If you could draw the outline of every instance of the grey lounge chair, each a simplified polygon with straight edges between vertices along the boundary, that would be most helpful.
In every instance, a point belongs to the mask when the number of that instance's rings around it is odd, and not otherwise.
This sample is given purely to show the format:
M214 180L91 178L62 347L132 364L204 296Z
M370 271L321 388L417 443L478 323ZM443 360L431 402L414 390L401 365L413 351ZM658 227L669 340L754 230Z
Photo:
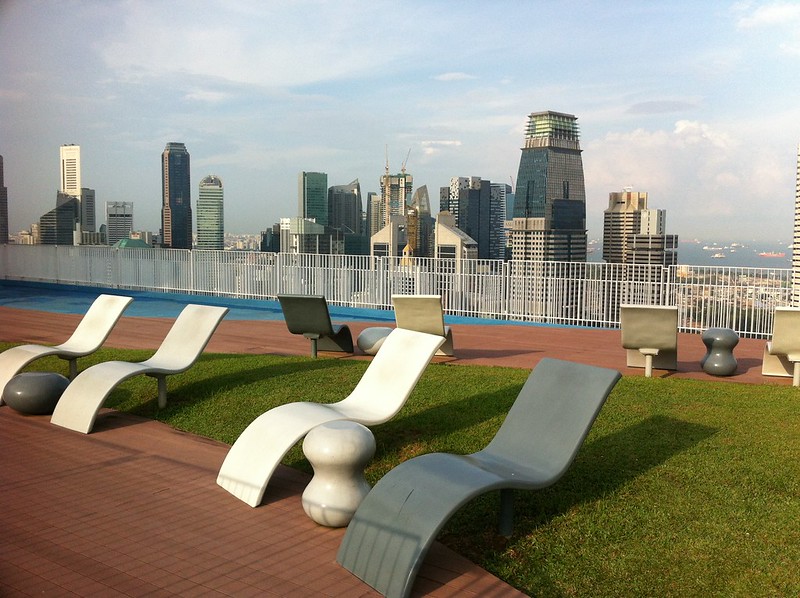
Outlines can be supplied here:
M222 319L228 313L228 308L190 304L183 309L155 354L147 360L140 362L110 361L97 364L85 370L71 382L57 404L51 419L53 424L87 434L91 431L102 404L113 389L122 382L136 375L144 374L158 379L158 403L161 408L166 407L166 376L186 371L196 362Z
M311 355L316 358L318 350L353 353L353 342L351 332L347 325L334 325L331 321L327 303L325 297L320 295L277 295L288 329L293 334L302 335L311 340Z
M378 482L358 508L347 530L337 555L339 563L375 589L391 598L408 596L422 561L440 529L458 509L472 499L491 490L501 489L501 533L511 535L511 489L542 489L555 483L569 467L606 399L621 375L616 371L551 359L543 359L532 372L495 437L485 449L467 456L439 453L426 454L401 463Z
M3 402L2 395L6 385L18 372L31 362L42 357L54 355L69 362L70 380L77 375L77 359L93 353L103 344L124 311L133 300L131 297L101 294L93 302L68 340L60 345L52 346L33 344L20 345L9 349L0 354L0 406Z
M628 305L620 305L620 319L622 346L627 350L627 367L645 367L645 377L652 377L652 369L677 370L677 353L678 309L674 306Z
M235 496L253 507L257 507L261 502L269 480L285 454L312 429L323 423L341 420L349 420L365 425L374 425L386 422L396 415L404 405L437 350L443 341L442 337L396 328L388 337L354 389L346 398L336 403L324 404L308 402L296 402L280 405L264 413L251 422L231 447L219 471L217 483ZM313 384L309 382L309 394L313 394Z

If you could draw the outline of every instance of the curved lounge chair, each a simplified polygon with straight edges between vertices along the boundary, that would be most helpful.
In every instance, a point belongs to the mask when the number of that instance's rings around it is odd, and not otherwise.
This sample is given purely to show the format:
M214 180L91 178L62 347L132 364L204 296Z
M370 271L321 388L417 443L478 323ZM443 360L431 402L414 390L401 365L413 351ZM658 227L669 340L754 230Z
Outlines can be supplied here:
M329 404L302 402L288 403L272 409L256 418L242 433L232 446L225 459L219 472L217 483L235 496L254 508L260 504L270 478L281 460L290 449L313 428L322 423L339 420L350 420L366 425L380 424L389 420L402 408L434 354L443 341L442 337L396 328L387 338L351 394L340 402Z
M621 375L616 371L551 359L543 359L532 372L495 437L484 450L466 456L441 453L426 454L401 463L378 482L359 506L347 530L337 555L339 563L375 589L389 597L408 597L422 561L440 529L459 508L475 497L495 489L501 489L501 533L511 534L511 489L542 489L555 483L569 467L606 399Z
M317 349L326 351L353 352L353 344L351 332L347 325L338 325L332 324L325 296L317 295L278 295L285 321L289 330L293 334L299 334L311 340L311 356L317 358Z
M38 358L54 355L69 362L70 380L77 375L77 359L93 353L103 344L124 311L133 300L131 297L101 294L93 302L68 340L62 344L55 346L29 344L13 347L0 354L0 405L3 404L2 395L8 381L27 365Z
M71 382L57 404L50 423L87 434L91 431L102 404L113 389L123 381L136 375L145 374L158 379L158 403L161 408L166 407L166 376L183 372L190 368L200 356L223 317L227 314L229 308L189 304L183 309L155 354L150 358L142 362L108 361L95 365L85 370Z

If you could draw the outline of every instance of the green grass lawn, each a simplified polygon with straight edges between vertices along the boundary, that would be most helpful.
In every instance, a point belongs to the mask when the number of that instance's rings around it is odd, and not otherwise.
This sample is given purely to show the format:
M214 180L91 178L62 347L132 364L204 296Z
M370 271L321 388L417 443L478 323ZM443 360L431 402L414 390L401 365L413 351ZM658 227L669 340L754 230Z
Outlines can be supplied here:
M557 485L540 492L517 492L515 532L511 539L498 536L495 526L500 494L490 493L466 506L448 524L439 539L530 596L800 596L800 389L784 386L650 378L624 377L614 390L572 467ZM106 406L157 419L177 428L231 443L255 417L274 406L296 400L331 402L344 398L366 369L366 361L300 357L205 354L195 368L168 379L169 403L166 409L157 410L155 379L140 376L123 383L106 402ZM519 369L431 364L401 413L391 422L373 428L378 451L366 474L372 484L400 461L431 451L467 453L479 450L492 438L529 373ZM81 368L106 359L142 360L152 352L105 350L81 361ZM47 357L30 368L66 372L66 362ZM310 472L298 444L283 463Z

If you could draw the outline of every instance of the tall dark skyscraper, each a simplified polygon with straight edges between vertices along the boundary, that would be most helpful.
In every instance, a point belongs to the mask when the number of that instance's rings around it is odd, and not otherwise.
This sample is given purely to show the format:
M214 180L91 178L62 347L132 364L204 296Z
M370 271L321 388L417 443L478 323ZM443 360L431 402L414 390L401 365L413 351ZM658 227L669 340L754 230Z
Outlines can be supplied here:
M192 220L190 174L190 157L184 143L169 142L166 146L162 156L162 247L180 249L192 249Z
M361 234L361 229L363 205L359 181L357 179L346 185L331 186L328 190L328 225L333 228L340 229L346 234Z
M7 244L9 239L8 201L8 191L4 183L3 157L0 154L0 244Z
M327 225L329 216L327 174L319 172L307 172L303 171L298 174L298 216L301 218L312 219L318 224Z
M585 189L577 118L573 115L550 111L530 113L517 177L512 234L512 258L526 260L569 261L586 261Z

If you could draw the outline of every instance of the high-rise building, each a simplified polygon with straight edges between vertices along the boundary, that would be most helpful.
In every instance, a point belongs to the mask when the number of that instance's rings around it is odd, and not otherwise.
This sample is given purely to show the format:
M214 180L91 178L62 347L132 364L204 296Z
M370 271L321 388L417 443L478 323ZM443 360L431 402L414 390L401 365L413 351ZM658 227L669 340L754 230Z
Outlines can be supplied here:
M307 172L303 171L298 174L298 217L302 219L310 219L323 226L328 224L328 195L327 174L320 172Z
M77 198L81 193L82 186L81 181L81 169L80 146L75 144L65 144L60 147L60 185L59 190L63 193Z
M299 218L280 218L280 251L285 253L336 254L344 254L344 236L342 232L316 222L311 219Z
M573 115L550 111L529 114L516 185L512 237L512 258L516 260L585 261L587 245L585 221L585 189L577 118Z
M677 236L666 234L666 210L647 209L648 194L644 192L634 192L627 189L621 192L613 192L609 194L609 207L604 212L603 247L603 259L609 263L658 265L668 266L677 264Z
M433 257L435 252L434 241L434 221L430 209L430 201L426 185L421 185L414 193L406 214L407 241L408 253L415 257Z
M209 175L202 179L199 185L199 191L197 203L197 249L224 250L224 220L223 197L223 184L220 178L214 175Z
M94 189L83 187L79 196L80 204L80 223L82 232L96 232L96 212L95 203L96 201Z
M390 216L394 215L405 216L408 203L408 200L412 197L413 183L413 176L405 171L404 165L400 173L393 175L389 174L389 167L387 162L385 173L380 179L381 193L381 227L388 226L390 222Z
M346 185L331 186L328 190L328 197L327 201L328 211L328 225L332 228L341 230L345 235L361 235L361 228L363 207L359 180L357 179Z
M66 200L58 198L73 197L77 199L78 218L75 229L75 243L80 245L83 232L96 232L95 189L83 187L82 182L81 155L80 146L75 144L65 144L60 147L60 184L56 203Z
M382 198L377 192L368 192L366 203L366 234L370 237L380 230L383 226L384 219L383 215Z
M491 182L480 177L452 177L449 187L442 187L440 193L440 210L450 212L454 217L456 226L476 242L478 247L478 257L482 259L503 259L505 255L504 226L505 212L505 197L493 191Z
M168 142L162 154L162 222L161 243L164 248L185 249L192 249L192 221L190 171L190 156L184 143Z
M113 245L123 239L130 238L133 228L133 202L106 202L106 237L108 245Z
M796 170L796 182L795 199L792 258L792 302L795 307L800 307L800 145L798 145L797 163Z
M56 207L42 216L39 222L39 243L55 245L75 245L75 233L80 214L80 205L78 197L58 192Z
M0 244L7 244L9 240L8 198L8 190L4 183L4 175L3 156L0 154Z

